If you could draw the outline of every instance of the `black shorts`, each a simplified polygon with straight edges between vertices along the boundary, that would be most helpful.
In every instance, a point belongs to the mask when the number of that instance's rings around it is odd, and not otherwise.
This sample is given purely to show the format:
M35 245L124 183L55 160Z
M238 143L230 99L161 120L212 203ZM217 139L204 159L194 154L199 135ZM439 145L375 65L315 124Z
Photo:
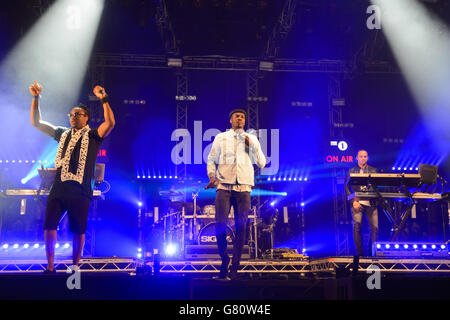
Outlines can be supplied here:
M83 234L86 232L88 215L90 204L90 199L86 197L63 197L49 197L47 202L44 225L44 230L56 230L64 212L67 211L69 222L69 231L75 234Z

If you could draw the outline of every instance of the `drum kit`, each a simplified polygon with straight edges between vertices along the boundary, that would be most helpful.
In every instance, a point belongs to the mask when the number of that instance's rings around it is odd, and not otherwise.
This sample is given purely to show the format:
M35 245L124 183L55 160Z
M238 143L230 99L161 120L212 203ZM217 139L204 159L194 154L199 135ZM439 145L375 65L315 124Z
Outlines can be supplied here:
M216 209L214 204L206 204L201 207L197 203L198 193L192 193L192 202L182 201L184 193L174 189L166 191L160 191L159 194L163 199L169 200L168 205L168 212L159 219L157 224L163 226L164 234L164 244L175 244L184 251L185 245L210 245L217 244L215 229L216 225L215 218ZM258 229L262 229L258 225L262 220L257 218L257 208L254 206L248 216L248 244L255 257L258 250ZM235 235L234 208L231 206L227 224L227 242L232 245Z

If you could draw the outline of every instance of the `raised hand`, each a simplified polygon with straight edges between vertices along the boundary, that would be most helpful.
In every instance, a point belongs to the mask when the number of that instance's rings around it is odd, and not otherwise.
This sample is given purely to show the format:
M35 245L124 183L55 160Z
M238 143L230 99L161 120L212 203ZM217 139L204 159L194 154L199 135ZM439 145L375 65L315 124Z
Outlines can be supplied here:
M39 96L41 94L42 90L42 86L35 81L37 80L34 80L33 83L29 88L30 93L35 97Z
M96 96L100 99L104 98L106 95L105 89L102 87L98 85L94 87L93 92Z

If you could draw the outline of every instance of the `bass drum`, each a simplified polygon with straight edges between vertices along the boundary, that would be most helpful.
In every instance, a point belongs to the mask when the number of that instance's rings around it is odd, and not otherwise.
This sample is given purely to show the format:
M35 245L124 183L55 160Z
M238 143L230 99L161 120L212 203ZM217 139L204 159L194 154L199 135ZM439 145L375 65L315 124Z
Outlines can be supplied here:
M200 232L198 238L198 244L201 245L216 245L217 243L216 232L216 223L214 222L215 223L210 223L203 227ZM232 228L227 225L226 227L227 237L227 242L228 244L232 244L234 240L235 236L233 231Z

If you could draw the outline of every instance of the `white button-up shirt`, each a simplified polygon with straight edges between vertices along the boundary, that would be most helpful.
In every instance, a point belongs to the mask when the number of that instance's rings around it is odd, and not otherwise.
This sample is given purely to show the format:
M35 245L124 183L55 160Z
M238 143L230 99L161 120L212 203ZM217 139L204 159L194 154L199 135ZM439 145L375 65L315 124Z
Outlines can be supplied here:
M215 138L210 152L208 156L207 166L208 178L215 175L221 184L234 185L236 184L254 186L254 173L253 162L259 167L262 168L266 165L266 159L263 153L259 142L256 136L246 133L242 129L232 130L218 134ZM246 135L249 137L249 147L246 151L245 140Z

